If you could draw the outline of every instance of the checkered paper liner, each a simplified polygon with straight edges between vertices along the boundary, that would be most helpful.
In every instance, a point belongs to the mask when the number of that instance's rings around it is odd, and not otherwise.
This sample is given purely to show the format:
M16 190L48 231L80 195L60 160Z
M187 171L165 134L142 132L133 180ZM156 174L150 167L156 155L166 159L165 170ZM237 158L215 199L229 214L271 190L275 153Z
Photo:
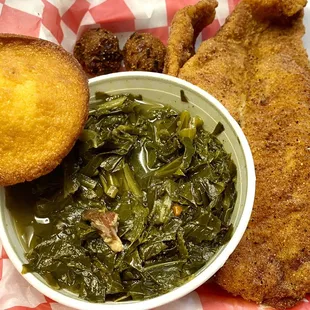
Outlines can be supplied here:
M71 53L77 39L85 29L101 26L115 33L119 39L121 48L134 31L149 32L157 36L166 44L169 32L169 26L176 11L184 6L197 3L198 0L68 0L0 0L0 33L14 33L39 37L61 45ZM30 285L17 271L13 266L0 243L0 310L24 310L28 309L45 310L68 310L73 308L61 305L46 297ZM244 310L271 309L273 308L261 306L246 301L238 297L234 297L213 284L204 284L195 291L176 301L155 309L158 310ZM200 45L201 41L213 36L239 1L240 0L218 0L219 4L215 21L199 35L196 45ZM310 310L310 302L306 299L293 310ZM305 11L305 24L310 33L310 4ZM305 34L304 43L310 55L310 34Z

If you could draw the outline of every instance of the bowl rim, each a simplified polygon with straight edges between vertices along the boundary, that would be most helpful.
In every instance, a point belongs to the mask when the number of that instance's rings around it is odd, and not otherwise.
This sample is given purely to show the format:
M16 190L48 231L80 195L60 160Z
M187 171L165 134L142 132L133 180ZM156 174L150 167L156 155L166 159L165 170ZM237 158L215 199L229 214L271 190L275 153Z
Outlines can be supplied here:
M148 78L164 80L168 83L178 84L192 90L208 100L227 120L231 125L238 137L245 157L245 168L247 172L247 192L243 210L242 211L241 220L229 242L225 245L218 257L204 270L198 274L195 278L167 293L147 300L124 302L118 304L114 302L98 303L92 303L67 296L43 283L35 276L31 273L21 275L34 287L43 294L59 303L76 309L99 310L120 310L125 308L128 310L141 310L154 308L168 303L180 298L193 291L205 282L211 277L221 268L237 246L241 239L247 227L251 214L255 196L255 190L256 180L254 162L249 144L242 130L236 120L232 117L228 111L219 101L206 91L186 81L176 77L158 73L135 71L137 72L118 72L89 79L89 86L94 85L106 80L113 80L126 77L129 78ZM11 261L20 274L23 266L19 258L10 242L6 231L3 214L3 209L0 205L0 234L3 246Z

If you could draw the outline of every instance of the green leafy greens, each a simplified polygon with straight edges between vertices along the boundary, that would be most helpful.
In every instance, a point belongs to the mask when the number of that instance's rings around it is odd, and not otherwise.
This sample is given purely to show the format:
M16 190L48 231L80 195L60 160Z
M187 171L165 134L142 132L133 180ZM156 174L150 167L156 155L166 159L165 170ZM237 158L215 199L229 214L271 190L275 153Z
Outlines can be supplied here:
M218 247L229 240L232 230L230 219L236 197L235 185L236 167L216 136L223 128L219 125L213 135L203 129L203 121L198 117L191 117L188 111L179 112L168 106L156 103L143 102L141 97L126 94L111 96L104 93L97 93L90 103L90 115L82 135L72 151L54 172L27 185L32 194L33 207L31 212L34 231L23 272L36 272L43 276L51 286L57 289L63 288L75 292L85 299L97 302L147 299L165 293L189 280L213 255ZM33 221L39 218L49 219L45 224Z

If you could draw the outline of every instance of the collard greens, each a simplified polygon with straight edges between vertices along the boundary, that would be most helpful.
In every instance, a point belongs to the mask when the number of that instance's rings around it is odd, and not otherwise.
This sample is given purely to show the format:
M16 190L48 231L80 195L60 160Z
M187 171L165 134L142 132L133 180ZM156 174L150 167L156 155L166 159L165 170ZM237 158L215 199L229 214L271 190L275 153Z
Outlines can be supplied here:
M90 103L90 115L84 131L74 148L56 171L31 183L31 190L34 201L33 216L37 219L48 218L48 224L34 224L34 233L27 256L29 263L24 266L24 272L38 272L55 288L64 288L77 293L85 299L97 302L147 299L164 293L188 281L212 256L218 247L229 240L232 228L229 222L236 198L235 184L236 172L235 165L214 134L224 129L216 130L213 135L202 128L203 122L198 116L192 117L186 110L180 113L170 107L155 103L145 103L140 96L126 95L109 96L104 93L97 93Z

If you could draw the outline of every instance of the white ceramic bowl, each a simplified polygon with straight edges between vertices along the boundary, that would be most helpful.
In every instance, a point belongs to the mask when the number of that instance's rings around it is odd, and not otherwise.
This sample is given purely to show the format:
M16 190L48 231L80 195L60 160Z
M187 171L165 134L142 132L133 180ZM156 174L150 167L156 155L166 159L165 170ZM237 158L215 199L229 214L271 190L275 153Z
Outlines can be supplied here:
M143 301L114 303L110 302L98 304L85 301L66 291L57 291L50 288L40 276L30 273L23 275L27 281L42 293L54 300L65 305L76 309L99 310L139 310L153 308L168 303L181 297L194 290L215 274L223 265L238 244L247 226L251 214L255 193L255 173L252 155L247 141L240 127L224 107L211 95L197 87L183 80L165 75L145 72L125 72L101 76L89 80L91 96L97 91L102 91L112 94L128 92L135 94L141 94L143 98L147 98L170 105L179 110L188 109L192 115L199 115L205 122L205 129L212 132L219 121L224 125L225 131L218 136L223 144L226 151L232 154L232 158L237 166L237 201L231 218L234 228L233 236L230 241L219 249L209 262L197 272L194 279L170 292L155 298ZM14 221L6 207L4 189L0 187L0 236L7 254L20 273L22 269L22 264L26 262L24 254L24 249L15 228ZM180 89L183 89L190 103L185 103L180 100Z

